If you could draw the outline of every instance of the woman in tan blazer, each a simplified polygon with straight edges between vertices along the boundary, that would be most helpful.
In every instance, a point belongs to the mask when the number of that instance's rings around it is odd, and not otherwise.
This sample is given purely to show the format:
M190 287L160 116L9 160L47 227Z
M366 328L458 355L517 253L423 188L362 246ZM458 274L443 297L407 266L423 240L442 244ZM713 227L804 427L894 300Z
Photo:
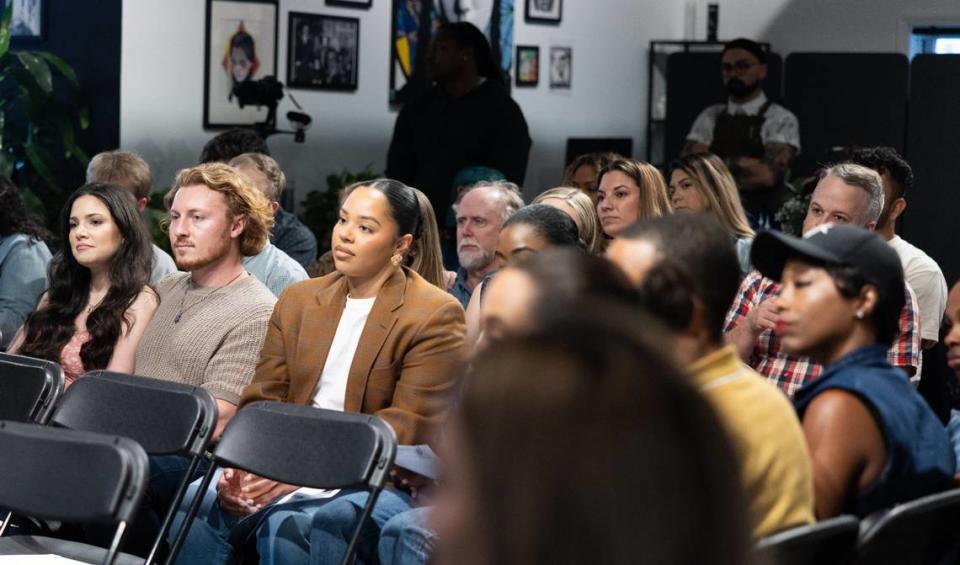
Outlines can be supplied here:
M245 390L240 406L259 400L273 400L378 415L392 426L401 444L417 444L429 441L432 428L451 404L465 335L464 313L456 299L401 265L420 228L419 206L414 190L396 181L383 179L356 186L343 201L331 240L336 273L292 285L282 294L274 310L253 382ZM220 563L228 561L234 549L230 544L231 531L238 522L269 506L258 530L258 549L264 562L269 562L278 529L286 532L309 529L310 517L327 499L273 503L298 488L228 468L205 497L204 510L193 525L178 561ZM285 539L285 545L302 541Z

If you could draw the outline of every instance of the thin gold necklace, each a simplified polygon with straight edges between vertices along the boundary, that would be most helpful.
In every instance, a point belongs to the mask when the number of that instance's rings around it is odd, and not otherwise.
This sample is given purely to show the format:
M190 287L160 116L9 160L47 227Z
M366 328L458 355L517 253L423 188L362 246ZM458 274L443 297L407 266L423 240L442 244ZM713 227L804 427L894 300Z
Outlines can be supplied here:
M213 289L196 302L184 308L184 304L192 278L187 276L186 283L186 287L180 303L178 311L174 318L174 324L179 323L180 320L183 314L198 305L217 292L229 286L243 275L246 271L241 271L240 273L224 285Z

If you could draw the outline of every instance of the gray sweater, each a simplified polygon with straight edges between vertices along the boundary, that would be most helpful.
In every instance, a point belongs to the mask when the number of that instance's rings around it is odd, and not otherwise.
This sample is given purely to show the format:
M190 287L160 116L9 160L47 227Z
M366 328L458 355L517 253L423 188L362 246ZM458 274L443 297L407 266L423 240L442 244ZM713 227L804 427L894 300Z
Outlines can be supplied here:
M135 372L140 375L204 387L217 399L236 404L244 388L252 380L276 297L253 276L248 276L224 288L215 290L194 287L189 280L190 273L175 273L163 279L156 287L162 301L138 346ZM179 323L174 321L180 313Z

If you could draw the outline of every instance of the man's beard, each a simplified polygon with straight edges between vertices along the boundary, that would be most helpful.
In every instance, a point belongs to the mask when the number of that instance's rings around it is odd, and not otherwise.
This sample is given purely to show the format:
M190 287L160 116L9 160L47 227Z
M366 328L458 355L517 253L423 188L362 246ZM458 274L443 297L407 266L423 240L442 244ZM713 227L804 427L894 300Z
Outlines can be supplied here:
M224 233L225 237L220 240L217 246L209 250L206 254L201 256L196 254L196 247L190 249L191 253L189 257L178 257L176 249L173 250L175 262L179 269L185 271L194 271L208 266L224 257L229 251L231 244L229 233Z
M469 271L483 268L491 264L494 258L494 253L490 251L464 251L458 250L458 259L461 267Z
M751 84L748 84L737 78L731 78L726 84L726 89L730 95L736 98L744 98L754 93L760 86L760 82L756 81Z

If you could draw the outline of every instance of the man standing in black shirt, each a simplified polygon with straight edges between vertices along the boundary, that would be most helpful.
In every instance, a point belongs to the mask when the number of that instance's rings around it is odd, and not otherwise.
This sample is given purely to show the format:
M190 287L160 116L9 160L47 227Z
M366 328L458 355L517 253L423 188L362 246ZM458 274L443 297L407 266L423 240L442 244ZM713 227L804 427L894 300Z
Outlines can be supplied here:
M421 95L403 107L398 116L388 155L386 175L420 189L429 197L439 218L444 218L450 205L451 186L456 172L467 166L485 166L501 171L508 180L522 186L531 142L526 122L518 105L511 99L502 83L501 75L485 36L478 28L468 22L455 22L442 25L432 42L427 57L428 70L435 84Z

